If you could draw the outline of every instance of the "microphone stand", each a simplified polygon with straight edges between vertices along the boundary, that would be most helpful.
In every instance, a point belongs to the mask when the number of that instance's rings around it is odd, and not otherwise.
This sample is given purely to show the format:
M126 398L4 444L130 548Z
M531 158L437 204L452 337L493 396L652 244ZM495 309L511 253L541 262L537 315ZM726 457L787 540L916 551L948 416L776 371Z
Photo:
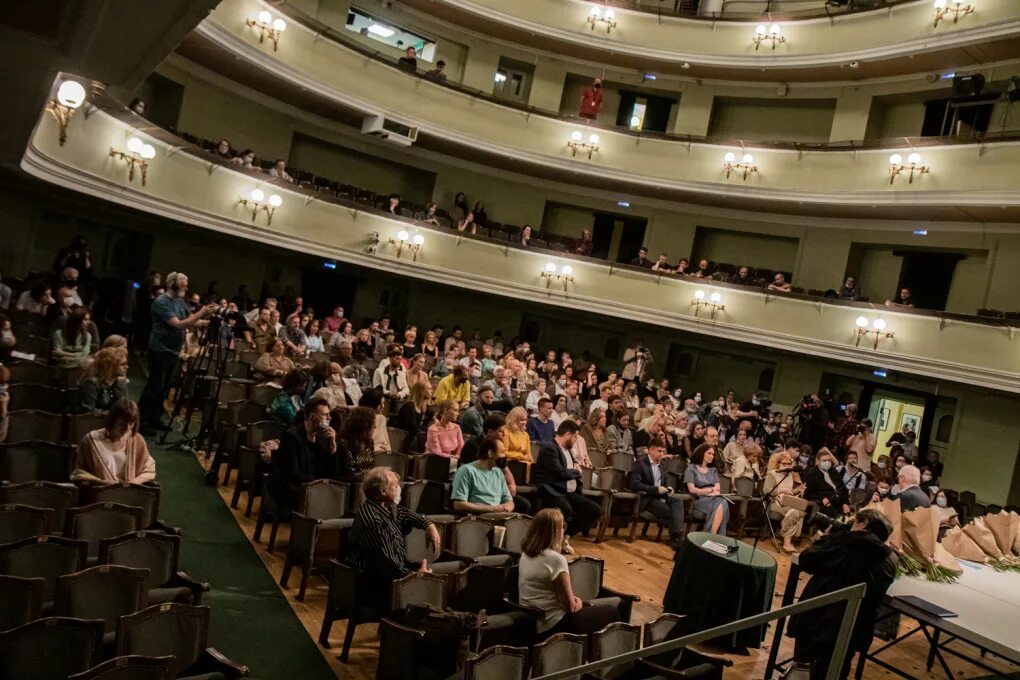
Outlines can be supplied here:
M789 476L795 472L797 468L792 468L785 471L785 474L777 483L771 492L763 492L759 498L761 505L763 514L775 547L777 552L780 552L779 542L773 527L771 519L769 515L771 503L779 497L775 492ZM752 560L762 535L760 530L752 543L752 549L751 558Z

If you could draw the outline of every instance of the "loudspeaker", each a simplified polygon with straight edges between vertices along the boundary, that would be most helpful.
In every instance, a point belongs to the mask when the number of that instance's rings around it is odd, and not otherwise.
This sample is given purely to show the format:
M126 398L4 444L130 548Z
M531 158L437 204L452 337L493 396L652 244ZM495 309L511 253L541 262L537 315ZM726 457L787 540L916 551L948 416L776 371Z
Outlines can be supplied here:
M1006 96L1011 103L1020 100L1020 77L1013 76L1007 84L1006 89Z
M981 73L962 76L954 76L953 81L953 91L960 95L969 96L976 96L980 94L985 84L985 78Z

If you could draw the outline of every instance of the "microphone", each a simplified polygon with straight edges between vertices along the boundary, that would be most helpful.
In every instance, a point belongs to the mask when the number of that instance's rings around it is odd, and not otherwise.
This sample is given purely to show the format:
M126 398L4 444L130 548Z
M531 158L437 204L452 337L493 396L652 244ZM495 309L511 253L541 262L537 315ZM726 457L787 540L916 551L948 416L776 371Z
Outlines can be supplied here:
M781 473L795 473L793 472L799 473L804 472L806 468L804 466L797 465L787 468L777 469L776 472Z

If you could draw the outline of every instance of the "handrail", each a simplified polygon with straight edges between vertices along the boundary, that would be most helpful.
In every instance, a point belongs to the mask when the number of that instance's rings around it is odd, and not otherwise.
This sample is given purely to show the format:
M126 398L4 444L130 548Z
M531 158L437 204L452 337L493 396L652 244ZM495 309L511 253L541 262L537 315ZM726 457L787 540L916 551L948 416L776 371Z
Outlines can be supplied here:
M1020 130L977 133L970 137L955 136L899 137L857 141L850 140L821 142L793 142L777 140L756 140L728 137L694 135L632 130L624 126L609 125L578 116L502 99L491 94L449 79L441 83L398 67L394 56L371 49L346 34L346 30L338 30L309 15L286 0L264 0L289 19L330 40L365 57L386 65L407 77L414 78L507 108L538 116L574 123L585 128L594 128L641 139L654 139L685 144L697 143L730 147L797 151L798 153L821 152L850 152L896 148L915 148L935 146L957 146L1014 141L1020 141Z
M887 9L892 6L911 2L915 0L849 0L845 6L832 6L822 0L818 0L819 7L799 10L784 10L783 4L804 4L805 0L723 0L720 11L703 11L698 6L706 1L695 2L695 8L691 9L683 0L659 0L658 7L652 7L640 0L602 0L606 5L637 12L688 19L700 19L708 21L745 21L766 16L773 21L786 21L804 19L825 18L857 14ZM727 8L736 5L753 5L755 9L731 11ZM672 5L672 8L664 8L663 4Z
M851 634L866 587L865 583L852 586L767 612L616 656L538 677L532 680L559 680L574 677L602 669L660 654L681 649L690 645L766 624L772 621L844 601L848 604L844 610L839 631L825 680L838 680L845 656L848 651Z

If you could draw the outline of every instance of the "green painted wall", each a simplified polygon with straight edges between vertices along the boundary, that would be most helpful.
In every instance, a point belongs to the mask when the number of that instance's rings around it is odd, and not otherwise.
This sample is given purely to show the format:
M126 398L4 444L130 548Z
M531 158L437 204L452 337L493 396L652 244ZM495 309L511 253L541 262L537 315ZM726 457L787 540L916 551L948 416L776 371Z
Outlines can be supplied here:
M716 96L708 135L736 139L774 140L814 142L826 142L830 140L837 101L830 99L760 99Z
M742 265L779 271L792 271L795 266L798 249L798 240L756 233L741 232L707 227L698 227L693 250L694 258L704 258L711 261Z

